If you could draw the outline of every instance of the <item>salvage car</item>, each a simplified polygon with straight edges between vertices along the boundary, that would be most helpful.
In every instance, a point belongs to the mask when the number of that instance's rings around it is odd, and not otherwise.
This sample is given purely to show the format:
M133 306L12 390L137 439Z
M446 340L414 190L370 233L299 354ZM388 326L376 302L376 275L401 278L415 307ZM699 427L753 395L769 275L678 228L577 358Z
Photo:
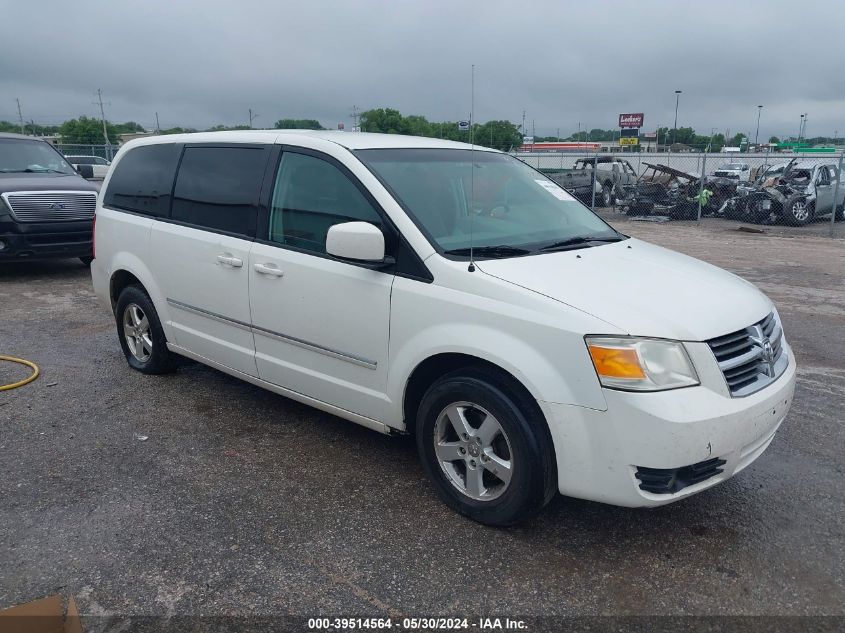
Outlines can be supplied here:
M721 166L713 172L713 176L720 178L725 178L740 181L749 181L751 177L751 170L748 163L732 162Z
M577 160L573 169L563 169L547 174L553 180L570 191L580 199L592 202L593 196L593 184L595 187L595 202L598 207L609 207L613 206L616 195L623 187L634 184L638 180L637 172L627 160L613 156L598 156L600 157L582 158ZM592 169L597 165L595 175Z
M746 186L739 186L734 197L726 201L720 211L728 217L753 221L760 223L779 221L796 226L803 226L815 219L835 213L837 221L845 218L845 187L841 182L834 202L835 183L839 177L837 163L828 164L803 162L794 159L784 166L771 167L761 172L753 184Z
M698 213L699 177L666 165L645 162L646 169L636 183L619 187L616 203L629 215L665 215L677 220L695 219Z
M170 372L180 355L384 434L413 434L421 461L436 493L451 508L487 525L510 525L539 511L556 493L623 506L660 506L708 489L747 468L770 444L792 404L796 361L773 303L753 285L717 267L621 234L543 174L504 152L444 140L380 134L267 130L157 136L129 142L114 161L98 201L92 279L95 292L114 320L119 346L130 368L147 375ZM327 441L316 456L334 474L332 447Z
M588 205L592 205L593 201L600 203L602 199L602 187L601 183L595 180L591 171L580 169L553 169L548 170L542 170L544 174L555 183L562 187L575 197Z
M92 260L92 230L98 187L81 176L52 145L40 139L16 134L0 133L0 262L53 258L79 257L86 264Z

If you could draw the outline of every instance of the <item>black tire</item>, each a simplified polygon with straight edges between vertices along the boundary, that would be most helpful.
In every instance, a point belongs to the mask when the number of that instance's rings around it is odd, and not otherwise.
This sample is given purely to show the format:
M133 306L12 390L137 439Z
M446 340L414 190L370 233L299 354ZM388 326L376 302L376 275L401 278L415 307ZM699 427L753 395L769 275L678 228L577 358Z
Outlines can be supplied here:
M117 301L115 312L115 317L120 345L130 367L145 374L163 374L173 372L176 366L176 356L167 349L166 338L156 311L149 297L142 287L135 285L130 285L122 290ZM141 313L147 320L147 331L149 335L146 340L151 343L149 353L145 354L146 348L137 356L133 352L127 339L128 333L123 321L128 318L127 311L131 310L136 315L135 306L139 309Z
M609 182L605 182L602 186L602 192L599 198L599 206L607 208L614 206L613 195L613 185Z
M82 263L82 264L86 266L90 266L94 258L90 256L86 256L84 257L80 257L79 259Z
M794 226L803 226L809 223L813 218L813 212L812 205L808 204L803 194L794 194L787 198L783 205L783 216L787 224Z
M541 412L536 403L508 380L494 371L477 368L460 370L445 375L435 382L423 396L417 416L416 441L421 461L441 500L452 509L481 523L492 526L508 526L529 518L541 510L557 491L557 478L551 437ZM512 470L509 482L497 497L487 500L473 498L454 483L435 452L436 432L444 427L451 431L448 421L438 422L448 407L456 403L470 403L485 410L495 418L501 431L496 440L504 447ZM481 466L487 452L477 458L480 480L488 479L486 492L502 485L489 468L497 465L486 456L489 466ZM465 451L465 456L450 463L457 471L463 466L464 487L468 481L470 452ZM484 415L470 406L466 417L472 425L478 418L471 418L471 414Z

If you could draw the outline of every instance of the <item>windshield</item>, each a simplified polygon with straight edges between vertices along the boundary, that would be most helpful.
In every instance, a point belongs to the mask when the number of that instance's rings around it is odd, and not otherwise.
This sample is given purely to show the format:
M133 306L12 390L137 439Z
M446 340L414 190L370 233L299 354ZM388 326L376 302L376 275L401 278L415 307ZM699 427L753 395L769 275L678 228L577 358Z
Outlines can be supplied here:
M744 166L741 164L727 164L722 166L720 169L723 170L733 170L738 171L742 170Z
M381 179L441 252L459 254L471 245L483 254L486 246L488 256L500 257L535 252L574 238L583 238L578 244L591 246L591 239L623 238L618 233L558 185L520 161L506 154L456 149L375 149L357 151L356 155Z
M71 175L77 173L63 158L60 154L45 142L13 139L0 139L0 173L37 173L56 172Z

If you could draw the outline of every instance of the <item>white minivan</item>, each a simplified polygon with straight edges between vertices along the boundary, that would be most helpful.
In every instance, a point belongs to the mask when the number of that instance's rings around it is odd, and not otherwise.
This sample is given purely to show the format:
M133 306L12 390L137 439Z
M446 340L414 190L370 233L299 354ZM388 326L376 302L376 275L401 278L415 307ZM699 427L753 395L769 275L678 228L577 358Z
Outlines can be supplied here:
M505 153L437 139L361 133L289 131L239 131L151 137L128 142L115 160L97 201L93 274L94 289L115 317L121 347L131 368L152 375L172 370L177 354L383 433L414 433L422 462L439 496L452 508L488 525L510 525L542 508L555 493L624 506L655 506L675 501L722 482L752 463L769 445L792 403L796 364L773 303L753 285L714 266L619 233L541 173Z

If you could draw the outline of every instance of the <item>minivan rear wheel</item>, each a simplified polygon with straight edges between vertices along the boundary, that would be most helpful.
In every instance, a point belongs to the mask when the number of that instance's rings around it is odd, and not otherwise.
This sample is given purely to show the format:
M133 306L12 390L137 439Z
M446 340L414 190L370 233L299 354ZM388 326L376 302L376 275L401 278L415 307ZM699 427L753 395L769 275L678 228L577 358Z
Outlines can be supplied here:
M422 463L440 498L452 509L481 523L493 526L512 525L537 513L554 496L556 485L553 453L542 416L529 401L493 372L468 369L445 375L433 384L422 398L417 419L417 447Z
M175 367L175 356L167 349L165 336L157 314L151 300L143 289L136 285L132 285L123 289L119 296L115 311L115 317L121 347L130 367L146 374L162 374L172 372Z

